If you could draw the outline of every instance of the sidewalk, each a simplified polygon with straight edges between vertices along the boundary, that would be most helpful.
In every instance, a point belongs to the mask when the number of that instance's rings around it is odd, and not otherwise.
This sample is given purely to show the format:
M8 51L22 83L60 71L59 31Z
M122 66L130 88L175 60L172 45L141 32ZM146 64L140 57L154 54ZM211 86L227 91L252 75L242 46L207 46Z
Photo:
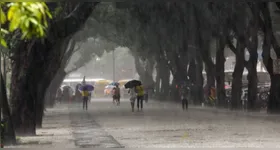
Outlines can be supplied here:
M115 140L113 136L108 133L95 121L94 114L93 115L90 111L82 110L82 109L80 104L74 104L76 105L71 105L71 109L70 116L71 124L73 128L73 135L75 140L74 141L75 145L79 148L125 148L116 140Z
M189 110L196 111L201 111L208 112L216 114L220 114L233 115L243 117L253 117L259 119L264 119L275 122L280 122L280 115L268 114L264 111L258 112L248 112L240 110L232 111L228 109L225 109L212 107L203 106L205 107L199 106L189 105ZM178 103L173 101L163 101L153 100L161 103L167 103L173 105L182 105Z
M59 105L55 106L55 108L47 109L47 111L43 119L43 126L41 129L37 129L37 136L19 137L19 144L14 146L5 146L5 148L58 148L75 148L74 139L72 134L72 130L68 105L64 104Z

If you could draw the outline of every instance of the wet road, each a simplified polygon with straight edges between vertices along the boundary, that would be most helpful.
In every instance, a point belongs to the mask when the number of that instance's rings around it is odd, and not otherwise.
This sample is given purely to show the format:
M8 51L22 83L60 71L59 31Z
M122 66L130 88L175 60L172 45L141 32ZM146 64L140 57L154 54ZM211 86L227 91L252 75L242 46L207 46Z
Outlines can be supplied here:
M82 110L75 105L71 109L70 113L72 120L72 124L74 129L77 143L77 139L85 139L91 137L99 138L99 144L90 144L79 147L92 147L96 145L103 147L150 148L158 147L159 148L166 148L170 147L175 148L196 147L251 147L280 148L280 127L279 123L260 118L242 117L228 114L214 113L207 111L203 111L196 109L191 109L187 111L182 111L180 105L167 103L161 103L152 101L144 105L144 112L131 112L129 100L121 100L121 105L117 106L113 105L110 99L92 99L87 112ZM84 126L79 126L76 124L84 124ZM82 115L85 117L80 117Z

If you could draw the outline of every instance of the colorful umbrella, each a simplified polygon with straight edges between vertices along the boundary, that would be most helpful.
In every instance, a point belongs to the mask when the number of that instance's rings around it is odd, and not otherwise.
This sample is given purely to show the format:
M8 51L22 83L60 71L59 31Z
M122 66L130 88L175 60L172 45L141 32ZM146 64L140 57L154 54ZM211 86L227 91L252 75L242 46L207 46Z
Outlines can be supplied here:
M113 82L108 85L112 85L115 86L120 84L117 82Z
M93 91L94 90L94 86L89 84L86 84L79 87L80 92L81 91L86 91L84 90L89 91Z

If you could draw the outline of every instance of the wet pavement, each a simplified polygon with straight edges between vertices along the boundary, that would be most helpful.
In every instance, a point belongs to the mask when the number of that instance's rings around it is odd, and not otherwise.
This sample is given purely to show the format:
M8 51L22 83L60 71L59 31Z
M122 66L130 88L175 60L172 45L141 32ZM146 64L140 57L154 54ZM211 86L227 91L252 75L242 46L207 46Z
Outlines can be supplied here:
M20 137L20 145L10 146L10 148L111 148L204 148L211 148L215 147L230 148L280 148L280 116L271 116L257 113L253 114L240 113L234 112L234 113L224 110L217 110L209 108L190 107L188 111L182 111L180 104L152 101L145 103L143 112L131 112L130 104L128 99L122 99L120 106L113 105L111 99L92 99L88 111L82 110L82 104L62 104L47 110L43 123L43 128L37 130L37 135L32 137Z
M81 110L81 106L80 108L79 105L73 105L71 106L70 107L71 111L70 112L71 126L72 126L75 145L80 148L99 148L97 147L104 148L120 148L124 147L122 146L98 124L94 119L87 111Z
M220 113L215 111L198 108L191 108L187 111L182 111L180 104L166 103L161 103L154 101L144 104L144 108L143 112L131 112L130 108L130 104L128 100L121 100L121 106L116 106L112 104L111 100L107 99L93 99L88 111L88 113L106 132L112 136L122 145L128 148L200 148L223 147L227 148L242 147L251 147L280 148L280 129L279 122L269 119L266 117L254 117L233 113Z

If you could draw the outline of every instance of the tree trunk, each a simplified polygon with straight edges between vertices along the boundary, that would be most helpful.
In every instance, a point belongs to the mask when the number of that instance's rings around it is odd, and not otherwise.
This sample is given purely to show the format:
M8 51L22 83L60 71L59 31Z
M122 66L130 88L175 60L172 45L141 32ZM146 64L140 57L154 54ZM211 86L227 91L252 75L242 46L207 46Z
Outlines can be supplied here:
M203 69L203 63L200 55L197 55L196 64L196 75L195 90L196 88L195 92L196 90L195 94L196 92L195 97L196 97L195 100L196 102L197 100L198 104L202 104L204 102L204 98L203 94L204 96L203 87L203 77L202 73Z
M20 135L35 135L36 115L38 115L42 117L43 103L45 92L51 80L59 68L59 65L62 61L65 51L60 49L64 43L70 37L80 29L90 15L94 8L99 2L91 3L81 2L75 6L75 8L67 17L51 22L48 37L42 43L42 40L34 40L25 42L21 41L20 45L12 52L14 52L13 56L15 61L12 64L12 75L11 98L12 116L15 127L16 133ZM39 107L36 114L35 105ZM81 17L76 17L78 15Z
M198 76L196 76L197 66L194 58L193 60L191 60L189 65L188 74L190 81L190 96L192 100L194 105L200 105L200 103L201 102L197 101L197 94L196 96L197 92L196 83Z
M257 63L258 55L256 52L255 54L251 53L250 56L248 67L248 77L247 75L248 83L248 110L254 111L255 110L256 110L257 91L258 90L257 87L258 80L256 67Z
M32 84L36 83L36 81L31 77L30 73L38 68L32 68L28 65L33 62L32 56L32 52L34 55L34 53L30 47L31 47L35 44L32 40L31 42L22 42L16 50L15 49L14 55L15 61L13 61L12 66L12 75L11 82L12 80L11 93L11 98L12 116L13 122L15 126L15 130L17 135L35 135L35 112L34 105L35 103L34 98L30 92L34 92L31 86L33 86ZM25 53L26 49L31 52L29 54Z
M5 126L5 132L4 145L8 145L12 144L12 145L16 144L16 138L14 129L14 125L12 121L12 116L11 118L10 110L8 102L7 94L6 90L6 86L4 84L4 80L1 72L1 91L1 101L2 107L1 105L3 112L3 120L6 120L7 122L7 124Z
M49 92L46 92L50 94L49 95L48 99L46 99L47 103L48 101L47 106L51 108L54 106L55 102L56 95L57 91L60 87L60 86L62 83L64 79L67 74L63 69L60 69L57 74L56 74L54 78L51 82L50 86L49 86L47 91Z
M161 84L162 82L160 92L163 99L167 99L170 93L168 92L170 92L169 88L171 87L169 87L170 83L169 85L170 79L169 81L170 77L170 73L168 69L165 69L161 68L164 69L160 72L162 72L161 77Z
M154 82L152 74L153 73L152 68L153 70L154 63L153 61L147 60L144 62L147 64L143 64L140 59L139 56L138 56L134 54L135 66L137 72L139 76L141 81L142 81L143 85L150 86L154 86Z
M161 62L157 62L156 70L157 72L155 85L155 89L156 93L155 93L157 97L159 96L160 92L160 83L161 85L160 81L161 83L160 76L161 75L160 68L160 64L159 63Z
M258 6L258 3L252 3L252 14L253 12L252 26L249 26L247 27L250 35L245 37L246 38L245 42L246 41L247 48L250 54L250 56L249 61L247 66L248 72L248 77L247 75L248 83L248 108L246 108L250 111L256 111L257 109L256 102L258 98L257 97L258 87L257 89L258 78L257 73L258 53L258 36L259 24L259 20L260 10ZM250 42L250 38L252 39ZM250 36L251 34L251 38Z
M278 59L280 58L280 50L272 31L272 22L270 14L268 7L268 3L264 1L261 6L261 11L264 17L263 27L261 26L264 32L263 52L262 54L263 58L263 63L266 68L267 71L270 75L271 83L270 92L267 111L269 113L275 113L279 114L280 112L280 97L279 93L280 89L280 75L276 74L274 74L273 69L273 61L270 55L271 46L273 46L273 48L276 54Z
M41 53L36 55L38 56L45 57L44 60L46 61L42 62L41 60L37 60L37 58L35 63L38 64L43 63L39 66L42 66L43 70L37 69L37 76L42 77L38 79L37 86L36 91L37 89L37 93L35 101L36 111L36 127L41 129L42 125L44 108L45 108L44 104L46 91L50 85L52 80L54 79L56 74L60 73L62 73L58 71L60 70L61 66L56 64L56 62L60 62L60 65L63 61L64 55L69 49L67 48L71 40L71 36L67 38L62 40L57 41L57 45L50 51L46 50L47 51L43 51L43 49L40 50L46 53ZM44 70L48 71L48 74L39 74L44 72ZM61 53L57 55L57 50L58 52L60 49ZM74 46L72 45L70 50L73 50ZM56 55L58 56L51 58L51 56L55 56ZM61 83L61 80L56 82ZM63 72L62 75L66 75ZM45 46L48 47L48 45Z
M180 84L180 80L181 81L179 72L177 72L173 74L173 80L171 86L171 98L173 101L177 101L180 100L178 86Z
M203 91L202 95L204 95L206 94L207 98L210 94L210 91L213 86L214 89L215 85L215 66L211 58L211 56L209 50L210 49L209 46L209 42L203 42L201 38L201 44L199 45L203 45L201 47L200 54L205 65L205 69L206 73L207 83L205 87L202 87L206 89L207 93L205 93ZM201 80L204 81L204 79ZM208 39L207 41L209 41Z
M162 100L166 100L168 97L170 93L170 82L169 84L170 80L170 72L168 68L167 70L168 65L167 67L167 61L165 59L161 58L160 62L158 68L159 66L159 70L160 74L159 76L161 85L160 88L160 97Z
M148 87L154 87L153 70L154 72L155 61L153 59L155 58L148 58L146 61L147 63L145 67L145 80L144 85Z
M237 44L236 63L233 74L232 88L231 109L234 110L239 109L240 107L241 102L242 86L242 80L244 68L245 59L244 56L245 45L242 40L239 39L237 43Z
M225 72L224 74L225 68L225 64L224 66L226 59L225 61L224 50L226 44L225 43L224 37L220 36L220 37L217 42L216 60L216 78L217 90L216 88L217 96L217 102L216 102L218 107L226 107L225 90Z

